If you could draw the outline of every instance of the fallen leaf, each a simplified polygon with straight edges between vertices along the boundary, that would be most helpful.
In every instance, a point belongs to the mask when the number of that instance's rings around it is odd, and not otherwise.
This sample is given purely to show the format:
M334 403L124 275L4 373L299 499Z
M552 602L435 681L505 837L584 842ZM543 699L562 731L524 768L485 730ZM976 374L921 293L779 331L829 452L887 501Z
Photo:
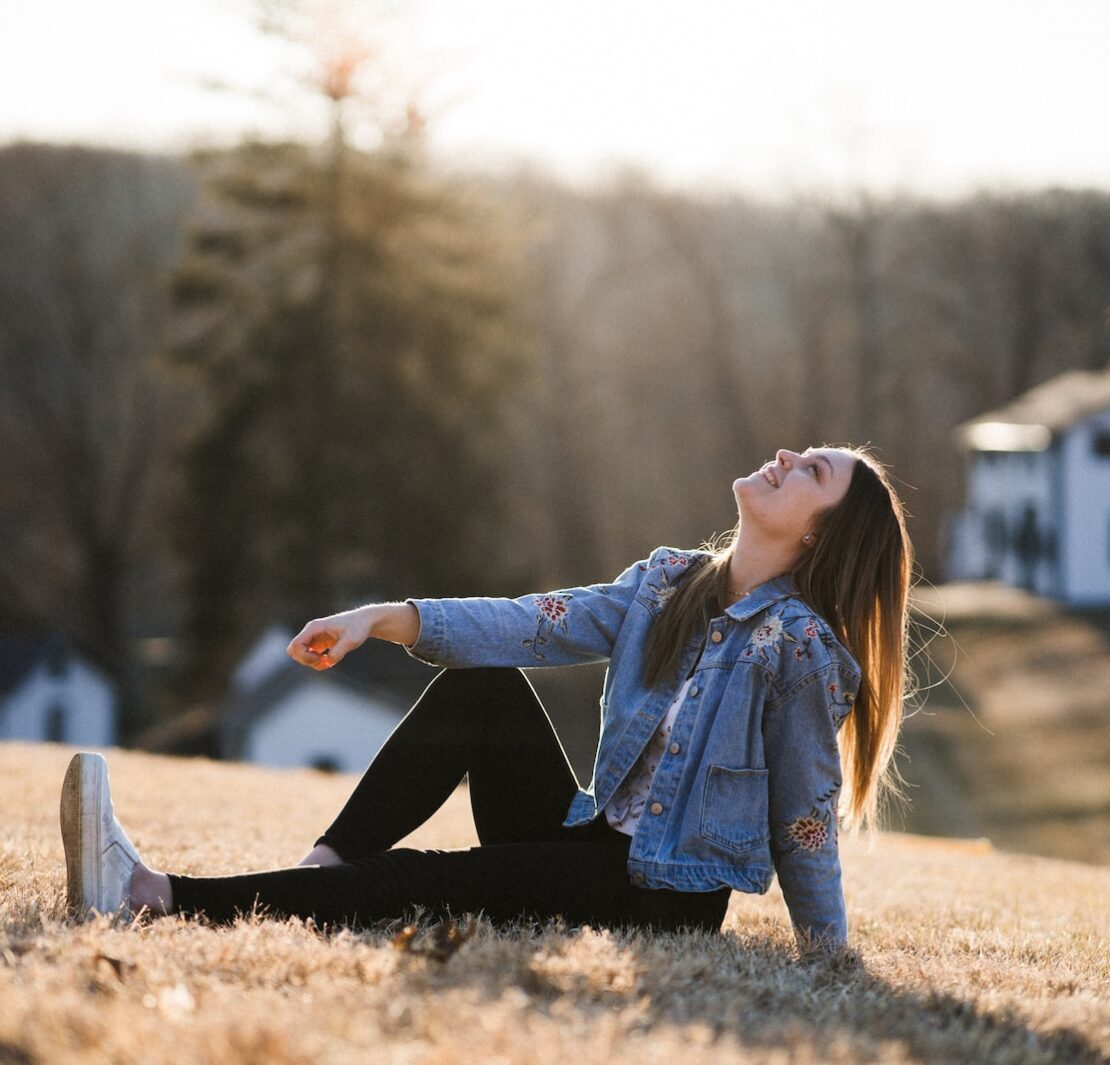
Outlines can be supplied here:
M128 962L121 959L109 956L101 952L97 952L93 959L94 963L105 962L112 968L117 978L122 982L125 980L125 974L136 967L134 963Z
M413 942L418 930L414 925L409 925L393 936L391 942L394 948L400 951L411 951Z
M424 955L442 963L448 960L476 931L477 921L471 916L465 924L461 926L453 919L438 924L418 939L418 929L411 925L406 927L391 940L395 949L418 955Z

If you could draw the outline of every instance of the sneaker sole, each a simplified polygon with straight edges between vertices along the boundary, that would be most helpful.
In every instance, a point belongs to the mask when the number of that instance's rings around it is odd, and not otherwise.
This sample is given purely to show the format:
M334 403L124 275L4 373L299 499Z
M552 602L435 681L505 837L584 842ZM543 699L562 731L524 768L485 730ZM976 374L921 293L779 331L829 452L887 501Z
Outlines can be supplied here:
M78 753L71 759L63 783L60 806L61 829L67 869L67 911L72 916L83 919L88 913L90 900L98 898L98 885L100 842L100 780L104 772L104 762L100 756Z

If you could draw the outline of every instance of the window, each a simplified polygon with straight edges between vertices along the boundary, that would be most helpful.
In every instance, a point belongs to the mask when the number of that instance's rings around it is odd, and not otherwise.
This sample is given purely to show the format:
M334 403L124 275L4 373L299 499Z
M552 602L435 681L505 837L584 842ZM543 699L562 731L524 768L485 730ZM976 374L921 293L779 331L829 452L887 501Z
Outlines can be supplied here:
M1020 574L1020 584L1032 592L1036 592L1036 575L1040 560L1044 552L1042 535L1036 509L1032 503L1027 502L1024 506L1021 518L1014 532L1012 546L1017 558Z
M60 677L65 675L67 671L68 659L66 648L61 641L55 639L50 642L46 649L45 655L48 674L52 677Z
M45 718L45 741L59 743L64 742L65 736L66 710L64 706L54 704L48 708Z
M1005 552L1008 546L1008 532L1005 517L999 509L992 509L985 514L983 520L983 528L984 538L988 547L992 553L1001 554Z
M1057 531L1053 528L1045 530L1043 551L1045 559L1051 562L1055 563L1057 559Z

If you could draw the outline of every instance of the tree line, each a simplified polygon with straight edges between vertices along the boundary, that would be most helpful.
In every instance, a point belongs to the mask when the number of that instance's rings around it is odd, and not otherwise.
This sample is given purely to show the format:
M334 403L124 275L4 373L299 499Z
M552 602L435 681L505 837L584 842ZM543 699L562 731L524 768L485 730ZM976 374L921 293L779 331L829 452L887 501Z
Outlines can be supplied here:
M730 485L784 447L869 442L892 467L907 499L924 577L943 580L946 520L961 502L963 471L952 427L1067 369L1105 367L1110 357L1110 194L1094 189L975 195L954 203L867 196L772 205L741 196L710 198L663 189L630 170L602 189L574 189L528 169L500 177L439 169L403 137L370 151L352 149L339 131L325 146L251 143L181 159L20 143L0 150L0 442L8 459L0 483L0 595L5 626L62 629L93 649L124 686L127 730L222 692L230 668L259 631L275 619L291 625L377 597L511 593L607 579L655 545L695 546L736 520ZM144 672L141 650L153 635L174 640L173 669Z

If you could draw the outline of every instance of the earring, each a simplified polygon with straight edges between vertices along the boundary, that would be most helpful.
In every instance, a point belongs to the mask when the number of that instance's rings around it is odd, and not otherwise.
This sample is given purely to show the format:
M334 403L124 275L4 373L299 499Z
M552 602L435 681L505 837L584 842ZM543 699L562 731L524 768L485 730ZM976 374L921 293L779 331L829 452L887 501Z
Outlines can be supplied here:
M809 544L813 542L813 535L810 533L808 533L803 536L803 542Z

